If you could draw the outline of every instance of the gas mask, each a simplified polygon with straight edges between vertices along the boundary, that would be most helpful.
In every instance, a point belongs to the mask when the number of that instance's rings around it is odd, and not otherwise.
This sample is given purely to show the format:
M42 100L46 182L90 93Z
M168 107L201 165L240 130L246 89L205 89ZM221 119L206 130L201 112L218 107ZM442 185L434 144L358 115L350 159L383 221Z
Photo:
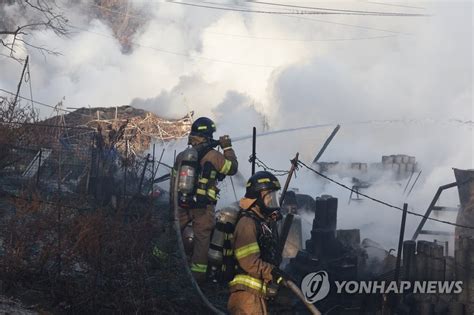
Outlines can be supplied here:
M276 221L281 220L282 216L280 212L280 207L278 195L276 190L274 191L265 191L261 192L261 197L257 199L256 203L259 207L264 215Z

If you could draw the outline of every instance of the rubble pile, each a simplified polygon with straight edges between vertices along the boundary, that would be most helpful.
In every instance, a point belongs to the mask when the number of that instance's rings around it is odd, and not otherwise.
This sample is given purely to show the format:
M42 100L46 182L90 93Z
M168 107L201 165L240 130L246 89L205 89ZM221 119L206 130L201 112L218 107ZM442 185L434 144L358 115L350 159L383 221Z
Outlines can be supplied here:
M66 115L53 117L41 123L56 125L62 123L71 128L85 128L100 132L106 142L115 142L117 148L120 152L135 155L140 155L148 149L154 139L164 142L178 139L186 137L189 133L193 119L193 112L188 113L187 115L179 119L168 119L160 117L150 112L132 107L133 106L122 106L106 108L102 107L96 108L81 108Z

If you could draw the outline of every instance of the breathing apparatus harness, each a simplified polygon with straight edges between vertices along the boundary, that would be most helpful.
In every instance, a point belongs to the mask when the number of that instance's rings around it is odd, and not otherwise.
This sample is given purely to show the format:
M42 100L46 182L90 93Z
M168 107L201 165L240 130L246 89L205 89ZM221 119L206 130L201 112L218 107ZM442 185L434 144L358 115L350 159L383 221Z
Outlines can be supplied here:
M221 181L225 177L217 172L209 161L201 167L201 160L207 153L219 145L219 141L207 138L205 142L192 146L190 146L181 153L180 167L178 171L178 205L183 208L187 209L191 209L200 207L204 207L208 204L215 204L217 200L216 196L218 192L214 189L215 193L209 197L208 187L217 180Z

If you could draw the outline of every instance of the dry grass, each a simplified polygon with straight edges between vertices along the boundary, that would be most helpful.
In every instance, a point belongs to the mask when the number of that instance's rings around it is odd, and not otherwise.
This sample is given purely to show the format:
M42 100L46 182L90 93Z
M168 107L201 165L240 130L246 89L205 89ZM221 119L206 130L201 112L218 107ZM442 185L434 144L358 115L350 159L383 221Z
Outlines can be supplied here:
M4 293L18 297L29 304L36 304L40 308L60 312L83 313L152 313L163 312L175 314L199 310L199 300L193 305L193 293L188 284L173 245L174 240L163 218L167 216L167 209L156 209L147 198L133 200L133 207L116 211L106 208L80 212L76 209L62 207L59 200L57 206L42 203L34 198L30 202L15 200L14 205L16 212L12 213L2 206L0 238L4 241L0 253L0 277L3 281ZM155 244L161 251L158 256L152 255ZM186 299L190 303L183 303L182 299Z

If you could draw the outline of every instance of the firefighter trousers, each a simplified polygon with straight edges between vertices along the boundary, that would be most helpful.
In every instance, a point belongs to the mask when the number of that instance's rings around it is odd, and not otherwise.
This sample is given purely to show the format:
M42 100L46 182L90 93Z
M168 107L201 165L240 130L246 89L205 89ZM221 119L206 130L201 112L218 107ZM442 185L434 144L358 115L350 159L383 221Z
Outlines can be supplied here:
M187 223L192 222L194 236L193 243L193 251L191 259L191 270L196 280L199 282L205 281L208 261L208 253L212 230L213 230L215 222L214 211L214 206L208 206L203 209L192 209L188 210L184 209L179 209L178 213L180 226L182 232Z
M228 305L228 310L231 315L267 315L267 309L266 302L264 298L249 292L245 291L236 291L231 293L229 298Z

